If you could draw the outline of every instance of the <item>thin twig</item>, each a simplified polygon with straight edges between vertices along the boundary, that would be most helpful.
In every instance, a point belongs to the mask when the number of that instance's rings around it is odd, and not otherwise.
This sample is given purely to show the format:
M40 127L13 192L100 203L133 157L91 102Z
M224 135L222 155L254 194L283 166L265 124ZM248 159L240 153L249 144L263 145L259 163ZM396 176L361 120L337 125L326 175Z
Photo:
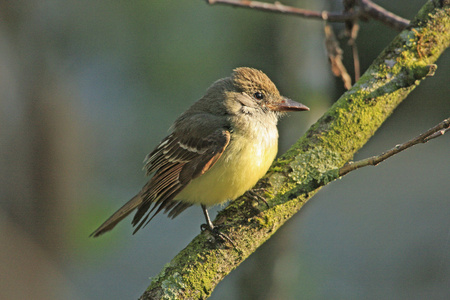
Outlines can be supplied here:
M372 18L377 20L399 31L403 30L409 25L410 21L394 14L388 11L382 7L376 4L369 0L360 0L360 4L364 12Z
M358 49L356 41L357 36L359 29L359 24L354 22L350 32L348 43L351 46L354 65L355 82L359 80L360 76L360 63Z
M272 12L299 16L307 18L311 18L325 20L323 16L326 15L326 20L334 22L342 22L354 19L359 17L359 12L349 13L345 13L321 12L315 11L289 6L284 5L279 2L273 3L275 4L256 1L227 0L226 0L207 0L207 3L212 4L221 4L253 9Z
M357 47L356 40L358 34L359 28L358 20L354 19L345 22L345 33L348 38L348 45L351 46L354 64L355 82L359 80L360 74L360 68L358 51ZM353 12L357 10L357 6L359 2L355 0L344 0L343 5L344 3L344 12L348 13L349 12Z
M343 176L350 172L363 167L368 166L375 166L392 156L417 144L421 143L425 143L432 139L436 138L443 135L447 131L450 129L450 118L447 118L437 125L413 139L405 143L398 145L391 149L385 152L380 155L354 162L350 162L342 167L339 171L339 176Z
M220 4L253 9L277 13L300 16L306 18L310 18L323 20L327 20L331 22L343 22L358 19L366 19L369 17L379 21L399 31L404 29L409 23L409 21L394 14L368 0L360 0L361 9L343 13L322 11L322 12L315 11L284 5L279 2L272 3L268 3L256 1L230 0L205 0L209 4Z
M348 91L352 85L352 81L350 76L347 71L343 62L343 50L340 48L339 43L335 35L332 27L326 22L324 27L325 39L325 46L333 74L337 77L341 78L344 84L344 86Z

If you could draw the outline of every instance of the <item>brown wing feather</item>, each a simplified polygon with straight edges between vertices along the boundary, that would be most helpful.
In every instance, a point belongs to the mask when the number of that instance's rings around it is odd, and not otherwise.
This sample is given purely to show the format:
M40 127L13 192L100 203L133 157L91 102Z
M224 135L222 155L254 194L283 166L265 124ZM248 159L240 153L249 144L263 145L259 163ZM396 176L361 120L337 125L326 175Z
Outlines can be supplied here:
M186 135L176 135L174 132L164 139L155 150L146 157L145 166L148 175L155 173L154 175L138 194L124 205L109 218L95 231L90 235L96 237L112 229L119 222L137 208L137 210L132 222L133 226L136 226L134 233L149 222L156 214L163 210L169 217L174 218L192 204L173 200L176 195L193 179L203 174L213 166L220 157L230 141L230 132L226 130L217 130L206 136L198 138L186 138Z
M134 233L149 222L156 214L163 210L169 217L173 218L193 204L180 201L173 201L174 197L193 179L203 174L215 164L226 148L230 140L230 132L226 130L218 130L205 137L194 139L187 139L183 137L178 137L174 134L170 135L162 141L156 149L148 155L145 161L145 166L148 175L156 171L154 175L138 194L124 205L109 218L95 231L90 235L96 237L114 228L117 223L118 223L137 208L137 211L132 222L133 226L136 226Z
M160 146L147 156L146 167L148 172L157 171L151 179L144 187L140 193L143 200L134 217L132 223L135 228L135 232L148 223L157 214L163 210L168 216L174 218L192 204L179 201L173 201L174 197L193 179L203 174L215 164L226 148L230 140L230 132L226 130L218 130L205 137L194 139L186 139L183 137L176 137L173 133L161 142Z

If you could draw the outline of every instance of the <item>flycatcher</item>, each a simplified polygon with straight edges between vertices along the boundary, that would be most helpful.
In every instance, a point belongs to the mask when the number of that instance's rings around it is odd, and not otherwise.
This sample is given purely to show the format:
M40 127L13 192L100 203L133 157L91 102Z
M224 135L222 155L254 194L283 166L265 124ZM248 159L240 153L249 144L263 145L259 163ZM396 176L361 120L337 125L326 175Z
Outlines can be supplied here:
M278 137L277 122L283 112L310 110L306 106L281 96L273 82L261 71L245 67L234 69L231 76L217 81L208 88L205 95L195 103L174 122L171 133L146 158L144 162L147 175L154 174L137 195L130 200L101 225L91 236L98 236L114 228L116 224L136 209L132 224L135 228L134 233L149 222L155 215L162 211L172 218L178 215L193 204L199 204L204 212L207 228L212 231L214 227L208 215L207 207L235 199L254 186L259 179L266 173L275 158L278 148Z

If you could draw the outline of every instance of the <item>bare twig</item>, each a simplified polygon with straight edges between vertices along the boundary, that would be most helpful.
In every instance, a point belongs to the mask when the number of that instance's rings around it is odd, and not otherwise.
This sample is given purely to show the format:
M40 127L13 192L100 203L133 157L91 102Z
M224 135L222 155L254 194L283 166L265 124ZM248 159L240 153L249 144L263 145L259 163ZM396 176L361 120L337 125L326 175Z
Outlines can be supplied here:
M345 22L345 33L348 38L348 44L352 49L352 53L354 64L355 82L359 80L360 74L360 67L358 51L356 41L359 29L358 19L354 19ZM344 12L348 13L349 12L353 12L357 10L357 6L359 2L355 0L344 0L343 5L344 3Z
M284 5L279 2L273 3L275 4L256 1L227 0L207 0L207 3L212 4L221 4L233 6L253 9L272 12L277 13L281 13L291 15L295 15L307 18L320 19L324 20L323 15L325 13L327 17L327 20L334 22L342 22L353 19L358 18L359 14L358 12L354 13L343 13L321 12L298 8Z
M369 0L345 0L343 12L330 12L324 11L320 12L284 5L277 1L273 4L264 2L243 0L206 0L210 4L220 4L253 9L272 12L299 16L301 17L319 19L329 22L345 22L347 35L350 37L348 42L352 49L355 75L355 81L359 80L360 74L360 64L356 39L359 28L358 20L366 20L370 18L377 20L400 31L404 29L409 23L409 21L390 12ZM326 33L330 33L331 28L327 28L328 24L325 27L326 43L328 54L331 64L332 70L335 76L342 78L346 89L351 88L351 79L346 70L342 61L342 51L339 47L337 42L329 43L331 37ZM339 51L329 51L335 49Z
M333 31L333 29L327 22L324 27L325 39L325 44L327 53L333 74L337 77L341 78L344 84L344 86L348 91L352 85L352 80L345 67L342 60L343 58L343 52L339 45L339 43Z
M391 149L381 154L382 155L375 156L355 162L350 162L342 167L339 171L339 176L343 176L350 172L363 167L368 166L375 166L392 156L417 144L421 143L425 143L432 139L436 138L443 135L443 134L450 129L450 118L447 118L437 125L413 139L405 143L398 145Z
M343 8L344 6L343 12L346 13L352 13L358 11L357 2L356 0L343 0ZM351 20L347 20L345 23L346 31L350 33L353 26L353 25L356 21L357 20L353 19Z
M360 76L360 64L358 50L356 40L358 34L359 28L359 24L355 22L353 22L351 29L349 33L349 38L348 43L351 47L352 49L353 63L354 61L355 82L359 80Z
M305 18L309 18L325 20L332 22L344 22L357 19L363 19L372 18L380 21L387 25L392 27L397 30L403 30L409 23L409 21L394 14L375 4L368 0L362 0L358 3L361 5L361 9L356 9L349 12L337 13L339 12L320 12L284 5L279 2L272 3L268 3L256 1L228 0L207 0L207 3L211 4L220 4L253 9L277 13L300 16Z
M360 4L364 12L372 18L377 20L399 31L404 29L410 24L409 20L405 19L390 12L378 5L369 0L360 0Z

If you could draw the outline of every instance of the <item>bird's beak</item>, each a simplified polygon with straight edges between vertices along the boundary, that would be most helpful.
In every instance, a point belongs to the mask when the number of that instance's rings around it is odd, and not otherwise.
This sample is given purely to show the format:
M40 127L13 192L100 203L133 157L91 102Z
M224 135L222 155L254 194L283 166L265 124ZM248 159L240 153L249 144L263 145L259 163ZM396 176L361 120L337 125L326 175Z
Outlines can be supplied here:
M268 107L273 111L278 111L282 112L289 111L309 111L310 109L306 106L300 103L294 101L290 99L283 97L281 101L280 102L267 104Z

